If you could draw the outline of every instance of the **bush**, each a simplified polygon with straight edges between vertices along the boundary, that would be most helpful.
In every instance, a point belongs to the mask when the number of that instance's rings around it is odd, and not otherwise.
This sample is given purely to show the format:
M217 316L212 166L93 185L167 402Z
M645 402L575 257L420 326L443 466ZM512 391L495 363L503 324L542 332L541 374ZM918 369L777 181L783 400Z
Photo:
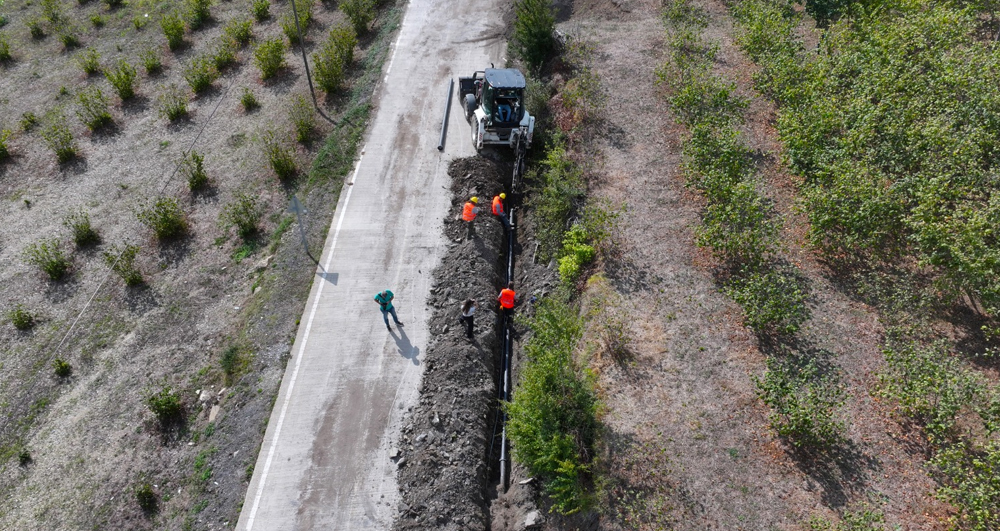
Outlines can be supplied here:
M22 448L18 453L18 462L21 467L26 467L32 463L33 461L32 457L30 453L27 449Z
M72 368L70 364L64 360L56 357L52 364L55 375L59 378L68 378L72 373Z
M592 455L597 429L596 415L598 404L591 377L580 374L573 361L573 352L582 335L582 324L572 307L547 297L538 304L535 316L527 323L533 334L525 346L526 361L522 367L517 392L510 403L504 404L509 417L507 430L511 440L514 458L527 467L532 474L542 479L545 490L552 498L552 509L563 514L571 514L586 508L590 501L585 487L590 468L588 456Z
M231 385L234 378L246 364L244 359L240 354L240 349L236 346L231 346L224 350L220 359L220 365L224 372L227 385Z
M147 396L146 403L150 411L154 414L162 428L167 428L182 423L184 419L184 406L178 393L172 390L171 386L167 386L157 393L153 393Z
M4 64L13 61L13 57L11 51L9 40L5 32L0 32L0 64Z
M41 0L40 4L43 16L49 21L54 24L58 24L65 20L65 17L60 0Z
M346 16L358 35L362 35L368 31L369 26L376 16L376 0L342 0L340 3L340 9Z
M173 239L184 235L187 231L188 226L184 214L175 198L169 197L161 197L155 201L147 205L137 213L137 219L148 228L152 230L158 239L163 240Z
M843 392L835 375L823 375L813 359L798 359L780 360L772 357L767 359L767 370L762 378L754 377L758 395L773 411L770 417L771 425L781 437L787 438L795 447L827 450L841 442L844 424L836 418L835 410L843 404Z
M324 42L319 51L313 54L316 81L319 87L329 94L339 89L344 78L345 72L353 59L354 51L357 44L357 39L355 31L352 27L342 24L335 27L330 31L329 38Z
M12 309L7 312L7 317L16 329L24 331L33 328L36 323L36 319L35 315L20 304L16 304Z
M153 47L148 47L139 52L139 58L148 76L159 73L162 69L162 60L157 49Z
M106 22L104 18L100 15L92 15L89 20L90 20L94 28L100 28L104 26Z
M119 8L124 4L124 0L102 0L107 5L109 10L113 10Z
M0 164L10 158L10 150L8 144L9 139L12 137L12 131L5 129L0 129Z
M100 237L98 233L93 227L88 213L83 210L79 210L64 217L63 222L64 226L70 229L75 243L77 247L85 247L99 243Z
M204 56L194 58L184 70L183 74L185 79L195 94L200 94L208 90L219 75L212 57Z
M759 334L791 334L796 332L809 317L810 313L806 306L807 292L801 279L792 271L787 271L768 266L760 269L744 268L725 281L724 292L743 308L744 324Z
M567 285L572 285L578 278L581 269L592 262L595 256L595 249L590 243L590 238L587 232L581 224L576 224L564 234L562 255L559 259L559 275L562 282Z
M540 243L540 255L544 259L557 255L561 247L563 235L575 200L583 196L582 170L569 157L564 137L558 135L553 140L542 163L543 169L535 175L532 185L533 193L529 202L535 213L535 231Z
M75 58L77 63L84 72L88 76L101 72L100 56L96 49L91 47L77 54Z
M293 97L292 106L289 113L296 137L296 141L303 143L307 143L313 139L317 131L317 124L313 107L306 98L301 95L297 95Z
M253 0L251 10L255 20L258 22L262 22L270 17L270 4L269 0Z
M212 19L210 9L212 4L212 0L184 0L188 23L191 30L198 30Z
M166 118L172 122L188 115L187 105L188 99L186 92L176 85L172 84L158 96L159 115Z
M35 128L39 121L36 115L32 111L27 111L22 114L19 124L23 132L29 132Z
M240 238L246 241L252 238L259 230L259 222L263 216L264 211L255 194L239 192L235 194L233 202L225 205L220 215L220 221L224 228L235 227Z
M277 74L277 72L285 66L285 56L284 58L285 46L281 39L273 38L265 40L259 44L255 50L254 55L255 62L261 72L262 79L268 79Z
M137 72L134 66L130 65L126 60L120 59L114 68L105 69L104 75L122 101L127 101L135 96L135 90L137 83Z
M175 51L184 45L185 24L183 19L178 12L172 12L164 15L160 20L160 25L167 40L168 46L171 51Z
M114 123L110 113L108 100L99 87L95 86L91 86L78 93L77 98L77 114L80 119L92 132Z
M62 25L59 29L58 39L63 46L65 50L70 50L80 46L80 41L75 32L77 28L68 25Z
M943 485L938 492L938 497L958 507L960 512L955 519L956 529L975 531L991 531L1000 528L1000 448L1000 443L994 440L986 442L983 448L970 448L967 443L960 443L947 447L934 456L931 462L943 479Z
M314 5L312 0L306 0L298 5L298 25L296 25L294 13L288 13L282 16L279 22L283 32L291 45L299 44L300 40L299 30L301 30L301 36L304 40L306 36L308 28L311 24L312 20L312 10Z
M115 273L120 276L128 287L134 287L144 284L144 279L141 272L135 263L137 255L140 249L137 245L126 244L122 246L113 246L103 252L102 256L106 265Z
M555 23L555 17L551 0L519 0L515 5L515 21L511 44L515 54L523 59L530 69L537 70L552 54L555 46L553 34Z
M56 239L43 239L38 242L30 244L24 251L24 259L30 264L38 267L48 275L50 280L57 281L63 279L69 271L71 265L70 261L62 251L60 242Z
M43 39L46 35L44 28L40 19L34 18L26 20L26 24L29 29L30 37L35 40L39 40Z
M247 45L253 37L252 28L252 21L248 19L240 19L232 19L224 28L224 34L227 39L239 46Z
M211 61L217 72L220 72L231 66L235 65L237 61L236 54L237 44L226 38L220 38L215 45L214 53L211 57Z
M245 112L249 113L250 112L260 107L260 105L255 95L248 87L244 87L241 96L240 100Z
M188 188L193 192L201 190L207 187L209 180L203 165L204 155L192 150L183 160L184 171L187 177Z
M152 487L149 483L144 483L135 489L135 498L140 508L144 513L151 514L158 512L158 497Z
M292 150L284 145L284 143L277 138L273 132L267 132L264 138L264 146L270 166L281 181L286 181L294 177L297 172L297 168L294 159Z
M67 122L65 115L62 110L57 108L50 111L46 114L45 121L41 134L48 147L55 153L59 163L65 163L75 158L78 154L78 147Z

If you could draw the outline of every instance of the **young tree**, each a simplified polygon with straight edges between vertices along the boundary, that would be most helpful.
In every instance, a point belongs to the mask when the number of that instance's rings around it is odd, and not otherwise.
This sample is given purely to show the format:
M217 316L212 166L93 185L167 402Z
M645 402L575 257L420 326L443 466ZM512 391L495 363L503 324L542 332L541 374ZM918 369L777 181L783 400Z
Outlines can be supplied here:
M523 59L531 69L537 69L548 59L554 48L554 39L553 35L555 20L551 0L519 0L515 7L516 18L512 44L515 53Z

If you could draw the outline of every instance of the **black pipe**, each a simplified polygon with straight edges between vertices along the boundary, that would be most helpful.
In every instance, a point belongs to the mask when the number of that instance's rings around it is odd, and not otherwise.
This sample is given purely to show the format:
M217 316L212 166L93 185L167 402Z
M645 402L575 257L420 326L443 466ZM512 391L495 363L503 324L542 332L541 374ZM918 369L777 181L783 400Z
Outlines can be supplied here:
M443 151L444 147L446 133L451 101L451 96L453 91L454 79L450 79L450 81L446 101L439 142L437 148L439 151Z

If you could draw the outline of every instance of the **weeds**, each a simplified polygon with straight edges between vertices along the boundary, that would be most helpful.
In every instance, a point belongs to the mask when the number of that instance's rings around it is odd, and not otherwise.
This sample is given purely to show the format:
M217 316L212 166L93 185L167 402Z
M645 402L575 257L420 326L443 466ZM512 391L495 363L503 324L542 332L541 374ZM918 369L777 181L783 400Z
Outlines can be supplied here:
M175 11L164 15L160 20L160 26L167 40L168 48L172 51L176 51L184 45L185 24L183 19L180 14Z
M19 124L23 132L29 132L33 130L37 125L39 121L36 115L32 111L27 111L22 114Z
M258 45L254 53L254 60L261 72L261 78L265 80L270 78L277 74L285 65L285 56L284 58L285 46L281 39L273 38L265 40Z
M162 71L162 60L157 49L151 46L140 51L139 58L147 75L155 75Z
M23 331L29 330L35 326L36 322L36 316L30 311L20 304L16 304L12 309L7 312L7 318L16 329Z
M55 376L61 379L69 378L72 374L72 367L69 363L62 359L57 358L53 361L52 365Z
M208 90L219 75L212 57L202 55L196 58L184 69L183 76L195 94L200 94Z
M256 195L244 192L235 193L234 201L224 206L219 218L222 225L225 229L235 227L238 235L242 240L247 241L254 237L259 232L259 223L264 214L264 210Z
M292 122L296 137L296 141L304 144L309 142L316 136L317 130L317 124L313 107L305 97L301 95L295 95L292 104L289 114L290 121Z
M77 63L83 71L88 76L100 73L101 69L100 60L100 55L95 48L91 47L77 54L75 58Z
M104 70L105 77L112 86L119 97L123 102L135 97L135 90L137 83L137 72L134 66L133 66L123 59L120 59L115 67Z
M240 100L242 106L245 112L248 113L260 107L260 104L252 90L247 87L244 87Z
M33 459L30 453L27 449L21 449L18 453L18 462L20 467L26 467L32 463Z
M45 119L45 124L42 130L41 134L48 147L55 153L59 163L64 163L68 162L77 156L79 149L70 129L65 115L61 109L56 108L47 113Z
M155 416L161 427L165 429L183 422L184 418L184 405L181 400L180 395L169 386L165 386L159 392L150 394L146 397L146 403L149 409Z
M173 122L188 115L187 105L188 97L184 90L173 83L158 96L159 115Z
M198 30L212 20L210 9L212 4L212 0L184 0L184 4L187 15L188 24L191 30Z
M23 255L26 262L39 268L48 275L49 279L53 281L59 281L66 277L70 269L71 264L70 261L63 252L59 240L52 238L48 238L29 245L25 250Z
M265 150L270 166L277 176L282 181L287 181L294 177L298 171L293 156L293 151L277 138L274 132L270 131L265 134L263 141Z
M95 86L91 86L78 93L77 98L77 114L81 121L92 131L96 131L113 123L113 119L109 110L109 105L108 100L99 87Z
M269 0L253 0L251 7L251 11L255 20L258 22L262 22L270 18L270 4Z
M313 54L316 81L320 88L329 94L334 92L341 87L347 69L353 59L354 52L357 42L355 30L350 26L341 24L333 28L330 32L329 37L323 44L319 51Z
M74 242L78 248L82 248L94 245L100 242L100 236L92 224L88 213L82 209L68 215L63 218L63 225L71 231Z
M175 198L163 196L148 204L137 212L137 219L148 228L152 230L158 239L162 241L177 238L186 234L188 227L184 214Z
M189 188L193 193L204 189L208 186L209 180L203 165L204 155L192 150L188 155L184 157L183 163L184 171L187 177L187 183Z
M376 0L342 0L340 3L340 9L346 16L358 35L366 33L371 23L375 19L376 13Z
M224 372L226 385L231 385L235 379L247 365L247 361L245 357L241 355L240 348L234 345L227 347L223 352L220 359L220 365Z
M141 286L145 281L140 270L135 263L140 248L132 244L126 244L122 246L115 245L104 251L102 254L105 264L116 274L124 280L126 286L131 287Z
M248 19L232 19L224 28L224 34L227 39L239 46L243 46L249 43L253 39L252 26L252 21Z

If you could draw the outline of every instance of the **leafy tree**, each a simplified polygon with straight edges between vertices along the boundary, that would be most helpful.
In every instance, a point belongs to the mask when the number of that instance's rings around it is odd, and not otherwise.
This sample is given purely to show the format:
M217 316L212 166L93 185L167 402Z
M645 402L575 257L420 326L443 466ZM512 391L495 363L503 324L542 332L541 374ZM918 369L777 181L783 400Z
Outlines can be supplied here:
M531 69L537 69L551 56L555 45L553 33L555 24L555 18L551 0L519 0L515 6L515 18L514 32L512 38L512 47L515 53L524 60Z

